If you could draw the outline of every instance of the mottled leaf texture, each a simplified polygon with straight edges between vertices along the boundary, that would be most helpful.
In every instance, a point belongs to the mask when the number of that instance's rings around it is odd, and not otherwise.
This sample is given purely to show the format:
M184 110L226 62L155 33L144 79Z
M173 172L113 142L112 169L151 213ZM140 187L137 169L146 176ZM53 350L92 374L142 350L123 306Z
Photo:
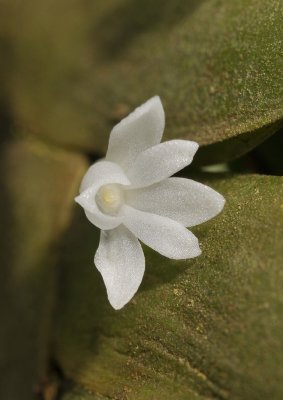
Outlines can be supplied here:
M93 262L99 239L99 230L94 228L77 205L72 209L81 178L87 167L85 157L76 151L105 154L111 128L130 112L154 95L159 95L165 108L166 124L163 140L189 139L200 144L193 166L229 161L249 151L274 133L279 132L251 153L259 163L259 170L280 175L282 170L281 138L283 93L282 56L282 2L278 0L170 0L115 0L111 1L67 0L0 0L0 140L2 147L0 161L0 297L0 399L10 400L52 399L56 396L63 400L209 400L281 400L283 396L283 269L283 182L280 176L234 175L200 175L195 177L225 196L226 204L223 212L214 219L191 229L200 240L201 257L185 261L169 260L143 245L146 261L145 279L135 297L120 311L114 311L108 301L103 281Z
M97 38L102 36L98 33L105 32L100 42L103 61L107 62L96 75L101 85L99 109L104 108L122 113L139 104L157 92L164 102L167 122L164 139L186 138L199 142L202 148L198 155L198 162L204 164L229 160L247 151L276 131L282 123L283 108L282 55L282 3L278 0L267 1L261 0L251 0L221 1L217 0L197 1L155 2L145 1L141 8L139 1L116 1L116 7L109 8L97 28ZM107 129L98 132L105 135L104 143L107 143Z
M224 195L226 199L224 211L214 219L192 229L199 239L203 254L198 258L185 261L171 261L145 247L146 267L145 277L139 292L125 308L117 312L109 305L102 279L93 264L93 257L98 241L98 234L79 209L65 238L60 264L63 268L56 326L54 331L55 357L67 379L84 388L89 394L81 399L96 398L100 396L112 399L205 399L209 398L226 399L282 399L283 349L282 293L283 277L282 271L283 257L282 245L283 183L282 178L252 175L238 176L215 176L197 177ZM65 398L81 398L70 392Z
M90 391L83 390L82 388L73 388L69 390L63 395L62 400L109 400L109 397L106 397L98 394L94 394Z
M51 0L45 1L28 0L23 4L18 0L13 1L3 0L0 4L1 18L1 45L4 97L19 125L23 134L31 133L52 142L83 149L89 152L105 152L111 127L129 112L156 94L160 95L165 107L167 124L164 139L191 139L200 143L201 149L197 157L198 163L205 164L229 160L246 152L276 131L282 124L283 105L282 58L282 23L283 9L281 0L202 0L150 1L128 0L98 1L94 3L86 1Z
M82 156L49 148L44 145L36 143L15 142L6 145L1 151L1 180L0 212L1 226L0 255L1 268L0 273L0 313L1 317L0 336L0 398L10 400L30 400L41 391L41 385L45 382L49 358L49 339L53 310L57 276L55 263L60 237L69 219L74 194L85 167L85 162Z

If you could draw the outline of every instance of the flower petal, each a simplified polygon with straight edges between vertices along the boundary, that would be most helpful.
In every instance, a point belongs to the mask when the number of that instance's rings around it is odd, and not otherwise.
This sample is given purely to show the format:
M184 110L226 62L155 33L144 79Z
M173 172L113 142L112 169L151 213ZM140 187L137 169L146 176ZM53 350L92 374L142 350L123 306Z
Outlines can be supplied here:
M129 206L124 205L122 210L125 217L123 224L136 236L147 245L166 257L173 259L185 259L195 257L201 254L201 251L198 244L198 239L182 225L175 221L165 217L137 210Z
M118 163L126 172L139 153L152 146L160 142L164 130L165 122L165 117L163 107L159 97L155 96L139 107L134 110L130 115L125 118L112 129L110 136L108 150L105 159Z
M94 259L95 265L102 275L107 291L109 301L114 308L118 310L131 300L138 289L143 278L145 267L145 260L142 248L138 240L128 229L123 226L117 228L106 232L102 230L99 246Z
M122 222L123 218L120 216L113 216L102 213L97 204L95 198L96 194L100 187L107 184L116 183L124 185L129 185L130 183L123 171L117 164L107 161L99 161L91 166L86 173L82 181L80 189L80 195L75 198L75 201L81 205L84 209L87 217L93 224L101 229L112 229L118 226Z
M107 161L103 160L100 160L91 165L85 174L82 180L80 188L80 194L91 186L97 186L101 187L103 185L111 183L118 183L126 185L130 183L124 172L120 166L112 162Z
M164 142L150 148L139 154L139 155L128 172L127 170L127 175L133 185L141 187L150 185L169 177L190 164L199 146L196 142L184 140L173 140L171 141Z
M125 191L127 204L142 211L148 212L164 216L179 222L183 225L188 227L197 225L206 221L212 218L222 211L225 201L223 196L211 188L203 184L189 179L173 177L147 187L138 189L130 189Z

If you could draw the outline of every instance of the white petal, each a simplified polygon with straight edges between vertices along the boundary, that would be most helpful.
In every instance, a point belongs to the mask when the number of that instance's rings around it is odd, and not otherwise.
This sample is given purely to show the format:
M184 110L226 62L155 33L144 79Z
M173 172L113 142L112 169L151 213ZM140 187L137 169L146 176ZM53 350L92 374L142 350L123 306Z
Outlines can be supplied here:
M145 260L142 248L138 240L128 229L123 226L107 232L103 231L101 233L100 243L94 259L95 265L102 275L107 291L109 301L115 309L119 309L129 302L137 291L143 278L145 267Z
M185 226L194 226L204 222L212 218L222 211L225 201L223 196L211 188L203 184L189 179L173 177L147 187L139 189L130 189L125 191L126 195L126 203L133 207L143 211L152 213L167 217L177 221Z
M118 163L126 172L139 153L152 146L160 142L164 130L165 118L163 107L159 97L155 96L139 107L133 112L113 128L110 136L108 150L105 159Z
M100 186L105 184L112 183L119 183L127 185L129 181L124 172L120 166L112 162L106 161L104 159L98 161L91 165L85 174L82 180L80 187L80 193L99 182Z
M87 218L95 225L101 229L112 229L118 226L122 222L123 218L120 216L113 216L102 213L98 207L95 198L96 194L100 187L107 184L116 183L124 185L129 185L130 183L120 166L114 163L107 161L99 161L90 167L83 178L80 190L81 191L80 195L75 198L75 201L81 205L85 210Z
M130 169L127 174L132 184L136 186L147 186L160 181L174 174L191 163L194 156L199 146L196 142L184 140L174 140L170 141L164 142L146 150L139 155Z
M123 214L125 215L124 224L131 232L147 245L166 257L174 259L183 259L195 257L201 254L201 251L198 244L198 239L182 225L177 222L165 217L140 211L126 205L123 208Z

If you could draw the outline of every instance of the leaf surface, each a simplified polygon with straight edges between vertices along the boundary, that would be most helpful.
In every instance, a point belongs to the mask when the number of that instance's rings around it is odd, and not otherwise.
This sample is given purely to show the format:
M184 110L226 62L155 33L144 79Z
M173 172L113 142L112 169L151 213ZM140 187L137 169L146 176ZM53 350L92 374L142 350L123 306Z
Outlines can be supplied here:
M41 391L41 386L46 378L50 351L50 335L58 275L58 270L55 266L61 236L68 223L75 193L86 164L83 156L52 149L43 144L19 141L7 144L1 151L1 180L0 212L1 224L0 257L1 268L0 273L0 291L1 295L0 310L1 319L0 338L0 367L4 372L0 377L0 398L29 400Z
M158 399L203 399L208 398L237 399L282 398L283 322L281 317L283 302L282 290L283 278L282 269L283 259L282 242L283 228L282 219L283 209L282 205L283 183L282 178L255 175L235 176L202 177L202 180L223 194L227 202L223 213L207 223L194 228L194 232L199 238L203 254L197 258L181 262L166 259L144 246L146 258L146 269L145 278L137 295L125 308L118 312L113 310L107 300L101 277L93 265L93 256L97 247L98 233L86 220L80 209L67 235L61 262L64 270L55 333L55 357L67 378L90 391L109 398L152 399L158 394Z

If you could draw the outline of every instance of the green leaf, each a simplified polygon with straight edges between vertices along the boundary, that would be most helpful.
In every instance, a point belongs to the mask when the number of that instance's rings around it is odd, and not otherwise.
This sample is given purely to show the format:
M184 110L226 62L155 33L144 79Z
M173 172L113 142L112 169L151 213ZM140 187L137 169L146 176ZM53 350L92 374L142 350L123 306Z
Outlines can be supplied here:
M69 390L63 395L62 400L109 400L109 397L105 397L100 395L94 394L89 391L86 391L80 388L73 388Z
M205 164L227 161L248 151L277 130L282 125L283 107L283 88L281 51L282 33L282 6L279 1L249 0L224 1L214 0L198 1L155 2L145 1L142 8L139 1L121 0L115 7L110 7L96 27L97 38L100 45L101 69L96 72L96 91L99 101L96 102L95 119L99 124L104 116L100 111L104 109L112 113L116 110L119 118L154 94L160 94L165 106L167 123L164 139L184 138L194 140L200 143L202 147L198 155L198 163ZM110 127L110 122L102 131L100 126L95 130L105 144L101 149L105 151L107 140L107 131Z
M60 263L63 267L63 273L54 339L55 358L61 367L65 376L84 388L109 398L145 399L202 399L209 398L232 399L281 399L283 395L282 373L283 357L283 321L281 317L283 304L282 241L283 229L282 178L252 175L219 177L212 175L203 180L224 195L227 202L223 213L207 223L193 229L200 241L203 253L199 258L183 261L169 260L145 247L146 271L143 283L136 297L122 311L114 311L108 303L102 279L92 263L98 242L98 232L86 219L82 211L78 209L65 241Z
M0 6L0 53L2 61L0 69L1 73L4 102L8 104L10 113L17 122L17 133L23 136L32 135L51 143L71 147L89 149L95 142L92 127L92 118L93 88L89 90L91 74L88 67L90 54L89 42L90 38L91 20L88 16L88 5L84 2L64 0L59 1L49 0L44 1L28 0L23 3L18 0L11 2L7 0L2 0Z
M160 94L165 107L167 123L164 139L184 138L195 140L202 145L197 158L199 164L217 163L231 159L248 151L276 131L282 124L283 85L281 53L282 29L282 7L279 0L239 0L231 1L217 0L187 1L179 0L172 2L144 0L142 8L138 0L117 0L110 2L99 1L95 3L62 0L61 2L28 0L25 4L3 0L1 5L0 50L3 61L1 65L3 96L23 135L35 135L49 142L93 152L105 152L110 131L113 125L134 108L155 94Z
M55 267L59 241L70 217L71 207L78 183L87 164L82 156L53 149L38 143L17 142L8 144L1 150L0 209L1 226L0 255L1 270L0 283L1 300L0 305L1 324L0 335L0 367L3 372L0 377L0 399L13 399L30 400L40 389L40 383L45 378L49 356L49 340L58 275Z

